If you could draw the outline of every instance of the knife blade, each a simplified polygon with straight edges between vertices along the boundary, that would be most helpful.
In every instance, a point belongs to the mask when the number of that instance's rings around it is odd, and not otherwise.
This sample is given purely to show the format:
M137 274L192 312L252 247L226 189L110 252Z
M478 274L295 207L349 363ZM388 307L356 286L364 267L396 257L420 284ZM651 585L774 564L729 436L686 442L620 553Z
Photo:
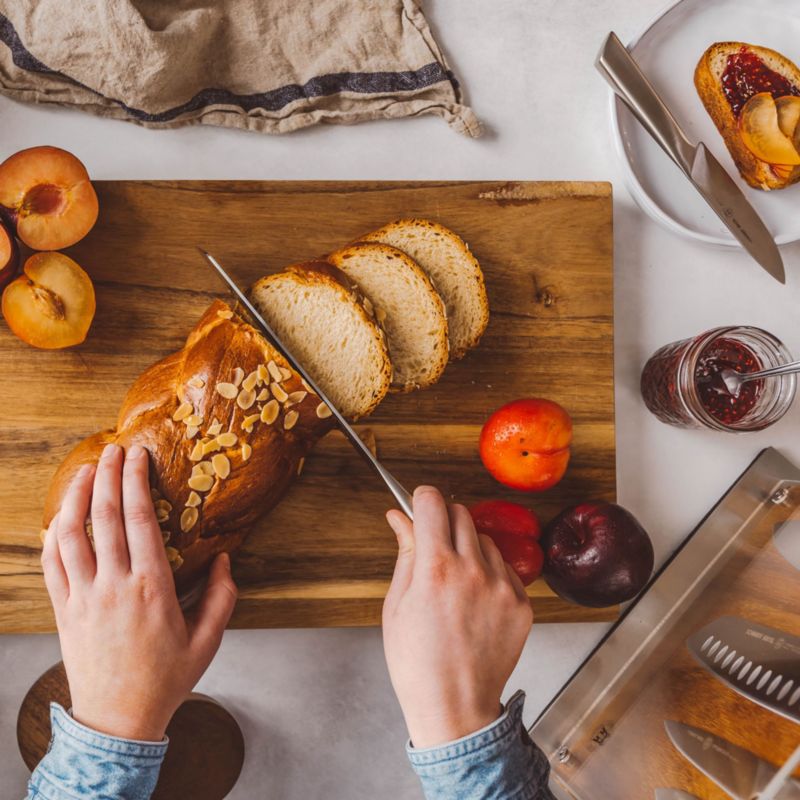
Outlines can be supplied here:
M800 723L800 639L782 631L738 617L726 616L713 621L688 638L687 647L697 661L723 683L750 700L793 721Z
M671 112L618 37L612 31L607 38L598 56L596 66L616 94L683 173L737 240L762 268L781 283L785 283L785 271L781 255L772 235L741 189L701 141L696 147L688 138Z
M669 788L659 788L655 790L655 800L701 800L697 796L680 790Z
M778 771L777 767L761 759L749 751L737 746L710 732L678 722L667 720L664 725L669 738L678 751L701 772L736 800L755 800ZM782 790L775 796L781 800L800 800L800 783L790 778Z
M206 251L198 247L199 252L214 269L248 314L253 325L261 330L270 343L281 353L290 365L305 381L314 393L328 406L345 436L359 453L365 458L386 485L406 515L413 520L412 498L410 494L390 472L386 469L369 449L339 410L294 356L236 283L218 261Z

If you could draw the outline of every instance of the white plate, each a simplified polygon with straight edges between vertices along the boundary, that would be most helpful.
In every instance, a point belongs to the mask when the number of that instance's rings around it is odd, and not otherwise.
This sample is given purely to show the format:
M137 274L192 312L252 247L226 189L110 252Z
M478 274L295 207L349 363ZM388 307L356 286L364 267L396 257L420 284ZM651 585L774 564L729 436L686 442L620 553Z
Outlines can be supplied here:
M739 41L772 48L800 64L800 0L681 0L657 18L628 48L665 101L692 142L703 141L740 185L780 245L800 239L800 184L778 191L765 192L750 188L742 179L720 135L695 91L693 74L700 57L712 43L724 41ZM736 241L684 176L640 125L620 100L612 95L612 124L629 186L635 199L649 215L670 229L692 238L719 245L738 246Z

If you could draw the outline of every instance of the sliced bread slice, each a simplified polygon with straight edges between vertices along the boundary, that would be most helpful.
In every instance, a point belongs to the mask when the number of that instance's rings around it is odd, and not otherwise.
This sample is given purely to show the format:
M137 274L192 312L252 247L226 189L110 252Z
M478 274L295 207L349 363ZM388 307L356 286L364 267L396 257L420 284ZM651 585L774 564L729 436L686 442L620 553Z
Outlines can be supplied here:
M342 272L326 262L318 261L290 266L282 272L261 278L250 288L250 299L295 356L346 417L355 420L372 412L387 393L391 382L392 368L385 334L365 307L367 302L363 295Z
M432 385L439 379L448 361L448 334L444 304L428 278L414 260L396 248L376 243L359 243L339 250L328 256L328 260L359 285L374 308L376 316L385 328L394 374L392 389L396 391L407 391Z
M743 178L749 185L762 190L781 189L800 181L800 167L775 169L772 165L756 157L746 146L739 128L739 116L726 95L723 80L730 59L745 54L755 56L769 69L786 79L794 89L793 93L800 93L800 69L790 60L774 50L741 42L719 42L706 49L696 68L694 78L697 91L705 107L721 134ZM764 90L757 87L751 87L752 95ZM745 102L751 98L745 95L740 101Z
M489 322L489 305L483 274L479 264L467 245L456 233L437 223L422 219L400 219L362 237L361 241L384 243L400 250L412 258L428 276L444 301L446 309L451 360L462 358L469 349L477 345Z

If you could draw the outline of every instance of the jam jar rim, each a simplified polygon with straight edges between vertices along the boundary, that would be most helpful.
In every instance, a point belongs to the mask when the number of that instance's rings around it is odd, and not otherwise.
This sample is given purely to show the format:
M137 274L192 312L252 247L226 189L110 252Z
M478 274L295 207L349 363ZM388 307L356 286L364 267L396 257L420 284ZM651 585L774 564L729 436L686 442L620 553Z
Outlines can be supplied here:
M764 417L763 422L749 427L746 416L732 425L724 423L709 413L705 408L697 392L695 377L695 371L699 357L712 342L725 336L737 333L766 338L768 344L775 352L776 358L785 357L787 362L794 358L785 344L772 333L756 326L740 325L730 325L711 329L695 337L681 355L677 368L678 381L676 383L679 397L686 411L707 427L720 431L734 433L758 432L778 422L788 411L795 399L797 388L796 374L789 374L770 379L788 384L788 390L786 398L782 400L782 392L777 389L775 398L770 407L760 415ZM775 419L771 418L782 402L785 406ZM776 364L762 365L762 370L784 362L776 360ZM691 356L691 364L686 366Z

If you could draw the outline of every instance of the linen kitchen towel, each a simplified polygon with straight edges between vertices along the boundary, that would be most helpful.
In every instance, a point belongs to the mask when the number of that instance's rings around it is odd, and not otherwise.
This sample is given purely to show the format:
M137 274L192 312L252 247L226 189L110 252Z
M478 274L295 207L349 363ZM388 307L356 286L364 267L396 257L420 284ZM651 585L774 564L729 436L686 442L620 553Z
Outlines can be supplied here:
M459 88L416 0L134 0L0 0L0 92L17 100L69 106L151 127L174 127L192 124L220 125L280 134L319 123L352 123L364 120L436 114L466 136L480 136L480 124L471 110L462 104Z

